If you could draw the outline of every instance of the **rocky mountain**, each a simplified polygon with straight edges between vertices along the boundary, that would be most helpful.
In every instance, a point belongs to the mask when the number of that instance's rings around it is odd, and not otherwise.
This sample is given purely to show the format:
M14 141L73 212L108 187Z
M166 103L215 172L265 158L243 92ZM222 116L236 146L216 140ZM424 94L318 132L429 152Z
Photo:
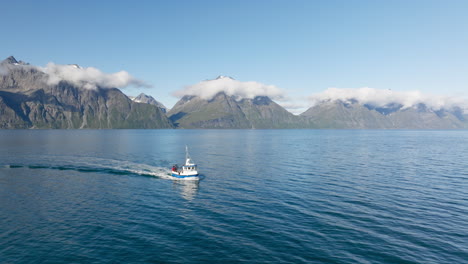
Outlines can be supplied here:
M461 109L449 110L446 109L434 110L423 104L418 104L408 108L396 103L387 105L383 107L377 107L366 104L362 104L355 100L342 101L338 100L330 101L324 101L310 108L300 115L306 119L309 127L324 128L355 129L455 129L468 128L468 119Z
M139 103L144 103L154 105L160 108L163 113L166 113L167 111L167 107L152 97L152 96L144 94L145 93L141 93L136 97L130 97L132 101Z
M228 96L225 92L220 92L211 99L203 99L197 96L183 96L168 113L169 119L173 122L176 127L183 128L246 128L250 129L271 128L293 128L302 126L297 117L290 113L266 96L258 96L252 99L239 99L233 96Z
M203 97L193 95L189 92L180 94L181 98L173 108L167 112L167 108L150 96L143 94L131 99L118 89L95 83L88 85L82 81L76 83L55 77L55 82L50 82L51 73L40 68L21 61L17 61L13 56L0 62L0 128L46 128L69 129L91 128L96 129L125 128L232 128L250 129L291 128L364 129L468 129L468 113L460 107L439 108L435 109L421 102L408 107L396 102L378 106L368 103L363 103L351 98L340 100L322 100L299 116L290 113L267 96L257 96L253 94L250 86L223 75L214 80L207 80L192 88L209 90L197 90ZM69 65L76 70L86 70L76 65ZM232 89L237 89L240 85L240 93L233 93ZM205 92L211 92L208 97Z
M119 128L171 128L172 125L160 108L154 105L133 102L117 88L99 87L92 89L83 88L66 81L62 81L52 85L47 82L48 75L36 67L17 61L14 57L10 57L0 63L0 128L55 128L67 129L90 128L98 129Z

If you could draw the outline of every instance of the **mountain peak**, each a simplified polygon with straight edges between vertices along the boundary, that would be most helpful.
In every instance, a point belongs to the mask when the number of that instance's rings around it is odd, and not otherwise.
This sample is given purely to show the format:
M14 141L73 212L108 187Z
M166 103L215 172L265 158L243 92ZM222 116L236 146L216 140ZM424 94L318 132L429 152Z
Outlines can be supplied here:
M256 96L253 98L241 98L236 95L230 95L223 91L219 91L212 99L207 99L195 97L185 96L178 102L168 114L169 118L180 128L226 128L230 129L235 128L291 128L304 126L301 119L297 118L282 107L274 102L267 96Z
M135 98L154 98L151 96L144 94L146 93L141 93Z
M152 96L144 94L145 93L141 93L136 97L132 98L132 101L139 103L144 103L158 106L165 114L167 111L167 107L166 107L161 103L153 98Z
M253 99L253 103L257 105L268 105L272 103L272 100L267 96L257 96Z
M9 56L9 57L5 59L2 61L0 61L0 64L6 65L10 64L11 65L28 65L30 64L23 61L17 61L15 57L13 56Z
M225 79L229 79L233 80L235 79L229 76L219 75L215 80Z
M80 65L76 64L68 64L68 65L73 67L77 69L82 69L82 67Z
M18 64L18 62L15 58L14 56L9 56L9 57L2 61L2 63L11 64Z

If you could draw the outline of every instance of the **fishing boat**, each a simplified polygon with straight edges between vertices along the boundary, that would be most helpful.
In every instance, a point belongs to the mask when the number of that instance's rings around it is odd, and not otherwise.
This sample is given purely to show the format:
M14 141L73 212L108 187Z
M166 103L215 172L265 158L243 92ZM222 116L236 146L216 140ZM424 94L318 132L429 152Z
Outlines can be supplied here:
M172 168L171 175L176 178L182 179L193 180L198 180L199 178L199 174L197 170L197 166L193 161L190 156L188 151L188 147L186 145L186 153L185 164L179 167L180 166L174 165Z

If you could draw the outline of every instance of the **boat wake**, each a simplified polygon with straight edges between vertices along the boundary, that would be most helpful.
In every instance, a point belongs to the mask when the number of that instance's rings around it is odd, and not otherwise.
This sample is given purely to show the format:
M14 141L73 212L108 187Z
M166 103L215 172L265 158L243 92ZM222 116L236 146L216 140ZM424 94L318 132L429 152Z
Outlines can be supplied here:
M49 160L45 160L37 163L27 164L16 163L4 165L0 167L12 169L18 168L37 169L46 169L67 171L68 170L81 172L102 173L121 175L136 175L154 177L173 180L181 180L181 179L171 176L167 167L162 167L145 164L131 162L127 161L96 158L80 158L77 162L77 157L70 158L62 157L54 157ZM76 160L72 162L69 160Z

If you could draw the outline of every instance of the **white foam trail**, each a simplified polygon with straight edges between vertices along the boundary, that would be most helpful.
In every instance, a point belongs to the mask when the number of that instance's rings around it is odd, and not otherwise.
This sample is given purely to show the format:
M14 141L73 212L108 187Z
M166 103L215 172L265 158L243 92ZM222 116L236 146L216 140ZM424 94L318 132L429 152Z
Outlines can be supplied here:
M75 167L94 168L108 170L114 170L123 172L127 172L140 175L152 176L164 179L177 179L179 178L172 177L169 173L169 168L154 166L147 164L138 163L127 161L109 159L97 158L93 157L59 156L61 157L53 156L44 157L47 161L45 163L63 166L64 165L69 165Z

